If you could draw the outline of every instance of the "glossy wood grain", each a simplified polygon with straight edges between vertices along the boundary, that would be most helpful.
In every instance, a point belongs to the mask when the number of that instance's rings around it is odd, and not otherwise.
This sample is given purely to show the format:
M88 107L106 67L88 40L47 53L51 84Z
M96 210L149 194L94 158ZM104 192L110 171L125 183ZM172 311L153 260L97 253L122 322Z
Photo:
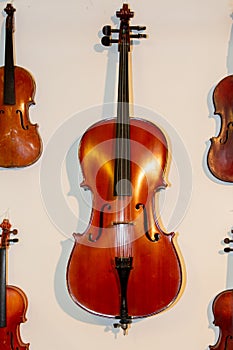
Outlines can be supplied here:
M6 290L7 294L6 293L7 299L7 323L6 327L0 328L0 350L25 350L29 349L29 344L23 343L20 334L20 324L26 322L26 313L28 304L26 296L22 290L14 286L8 285Z
M114 196L113 188L115 148L115 132L116 124L114 119L105 120L94 125L85 133L81 141L79 153L84 179L82 186L92 191L93 197L93 202L91 219L86 231L82 234L74 234L75 244L69 260L67 271L67 282L70 294L76 303L90 312L109 317L114 317L119 314L120 302L120 287L114 260L118 253L117 240L117 224L123 216L125 224L123 228L125 236L129 237L128 244L133 260L133 266L129 277L127 295L129 315L133 317L143 317L157 313L171 305L178 296L182 282L180 261L173 243L174 233L166 234L161 229L156 216L154 198L156 191L166 186L163 178L167 159L167 145L166 140L161 130L154 125L141 119L130 118L130 136L131 152L130 156L132 196ZM146 210L148 231L148 237L145 231L145 220L143 206ZM103 228L99 236L101 211L103 213ZM159 237L158 241L152 242L153 237L157 233Z
M208 153L207 160L208 166L212 174L217 178L223 181L229 182L233 182L233 77L232 75L223 79L216 87L214 91L213 98L215 109L215 114L220 116L221 120L221 127L218 136L211 138L211 145Z
M42 142L37 130L38 128L37 124L32 124L29 119L29 106L34 104L35 83L32 77L28 71L20 67L15 67L14 71L15 73L15 89L16 101L14 105L8 105L4 104L3 92L4 90L4 67L0 67L0 72L0 167L22 167L33 164L40 157L42 150Z
M213 306L212 306L214 317L214 325L219 328L219 334L218 339L215 345L208 347L212 350L233 350L233 327L232 329L233 321L233 290L226 290L226 291L219 293L216 297L213 302Z

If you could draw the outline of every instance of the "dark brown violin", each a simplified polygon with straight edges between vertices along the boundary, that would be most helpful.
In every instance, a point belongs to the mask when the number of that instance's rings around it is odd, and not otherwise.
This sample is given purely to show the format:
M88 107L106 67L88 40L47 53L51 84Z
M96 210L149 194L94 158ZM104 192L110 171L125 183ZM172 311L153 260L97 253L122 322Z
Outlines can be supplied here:
M214 317L214 322L213 322L215 326L219 327L219 336L217 342L214 346L209 346L210 349L215 350L233 350L233 290L229 289L222 292L217 295L214 300L212 306ZM233 248L228 247L223 250L227 253L233 251ZM232 243L233 241L228 238L225 238L224 241L227 244ZM230 231L233 233L233 230Z
M207 163L210 170L213 175L217 178L223 181L228 182L233 182L233 75L230 75L219 82L214 91L213 95L213 99L215 110L215 114L220 116L221 120L221 128L219 133L217 137L212 137L210 141L211 141L211 145L207 157Z
M2 231L0 239L1 239L0 250L0 350L25 350L29 349L29 344L24 344L20 336L20 323L27 321L25 316L27 308L27 298L23 291L15 286L7 285L6 280L6 250L10 244L19 241L15 238L11 239L10 236L12 234L14 235L18 233L16 229L10 231L11 225L7 219L4 219L0 226Z
M134 33L143 31L145 27L128 25L134 14L125 3L121 10L116 12L116 16L121 19L120 29L111 29L110 25L103 28L102 44L108 46L112 43L118 43L119 63L117 118L111 118L98 122L89 128L82 137L79 149L79 157L82 168L84 179L81 186L92 191L93 201L91 218L87 230L82 234L74 234L75 243L67 266L67 283L69 292L74 302L86 310L96 315L118 319L119 323L114 324L114 327L121 327L125 335L133 319L145 317L161 312L171 305L176 299L180 291L182 281L181 264L173 242L174 233L168 234L162 231L155 213L155 192L165 186L164 175L168 151L166 138L160 129L152 123L139 118L129 117L129 89L128 66L131 39L145 38L146 34ZM113 39L110 33L119 33L119 39Z
M14 65L13 42L13 22L15 10L11 4L7 4L5 11L7 14L6 22L5 45L5 66L0 68L0 167L24 167L33 164L40 157L42 150L42 143L37 130L38 124L31 124L29 120L28 109L30 105L35 104L33 99L35 92L35 83L29 72L23 68Z

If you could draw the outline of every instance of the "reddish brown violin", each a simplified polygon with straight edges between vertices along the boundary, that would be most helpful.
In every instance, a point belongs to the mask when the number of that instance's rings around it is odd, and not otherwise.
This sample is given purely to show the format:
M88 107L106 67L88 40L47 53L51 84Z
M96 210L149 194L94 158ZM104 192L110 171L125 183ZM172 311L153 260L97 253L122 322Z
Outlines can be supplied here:
M5 46L5 66L0 68L0 167L24 167L33 164L40 157L42 150L42 143L37 130L38 124L31 124L29 120L28 109L30 105L34 104L35 83L29 72L23 68L14 65L13 44L13 22L15 10L11 4L7 4L5 11L7 14L6 23Z
M26 321L26 317L25 316L27 308L27 298L23 291L15 286L7 285L6 280L6 250L10 244L18 241L18 239L11 239L10 236L12 234L14 235L18 233L16 229L10 231L11 225L7 219L4 219L0 226L2 232L1 236L0 253L0 322L0 350L25 350L29 349L29 344L24 344L20 336L20 324Z
M118 319L119 323L114 324L114 327L121 327L125 334L129 325L133 319L145 317L158 313L170 306L176 299L180 291L182 278L180 261L173 242L174 233L164 233L160 227L155 212L155 192L165 186L164 175L167 159L168 150L165 136L157 126L140 118L129 117L129 90L128 63L131 39L139 39L147 36L136 32L141 32L145 27L128 25L134 14L125 3L121 10L115 13L121 22L119 30L106 25L103 29L104 36L102 40L103 45L108 46L112 43L118 43L119 57L119 69L117 118L111 118L98 122L89 128L82 137L79 150L79 157L82 168L84 181L81 186L92 191L93 195L93 203L91 219L88 227L83 234L74 234L75 243L67 266L67 282L69 292L75 303L91 313L101 316ZM119 33L119 39L113 39L110 33Z
M219 115L221 119L221 129L217 137L211 138L211 145L208 153L207 160L208 166L212 174L217 178L223 181L229 182L233 182L233 74L220 81L220 82L216 87L213 94L213 99L215 110L215 114Z
M212 306L214 317L214 322L213 322L215 326L219 327L219 336L217 342L214 346L208 347L213 350L233 350L233 290L229 289L222 292L217 295L214 300ZM228 238L224 238L224 242L228 244L233 242L233 241ZM233 248L228 247L224 249L225 252L229 252L233 251ZM233 233L233 229L231 232Z

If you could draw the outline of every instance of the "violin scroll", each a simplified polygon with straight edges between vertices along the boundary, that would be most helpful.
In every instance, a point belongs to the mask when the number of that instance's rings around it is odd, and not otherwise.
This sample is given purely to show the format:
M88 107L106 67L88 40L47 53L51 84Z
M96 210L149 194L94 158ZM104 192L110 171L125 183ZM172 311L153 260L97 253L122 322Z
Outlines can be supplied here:
M140 32L145 30L147 28L144 26L129 26L128 23L130 19L134 16L134 12L130 11L127 4L123 4L123 6L121 10L116 12L116 16L120 18L121 20L121 24L120 29L112 29L110 25L105 25L102 30L104 37L102 37L101 42L104 46L111 46L112 43L116 43L120 44L122 41L122 37L123 35L127 36L127 43L130 44L130 39L139 39L148 37L146 36L148 35L139 33L135 34L131 34L132 31L135 31ZM112 39L111 33L119 33L119 38L117 39Z
M11 5L13 4L8 3L5 9L3 10L5 11L7 15L6 24L6 29L9 31L14 32L14 12L17 10Z
M25 344L22 340L20 334L20 324L26 321L26 312L28 304L26 295L22 290L15 286L7 285L6 280L7 280L6 275L6 250L10 244L18 242L18 238L10 238L11 235L15 235L18 233L17 229L11 230L11 225L8 219L4 219L0 225L1 230L0 239L0 350L29 350L29 344Z
M10 230L11 226L11 225L8 219L4 219L0 225L0 227L2 230L1 234L0 235L0 248L5 248L9 246L11 242L12 243L16 243L18 242L18 238L15 238L11 239L10 236L11 234L15 235L19 233L18 232L17 229Z

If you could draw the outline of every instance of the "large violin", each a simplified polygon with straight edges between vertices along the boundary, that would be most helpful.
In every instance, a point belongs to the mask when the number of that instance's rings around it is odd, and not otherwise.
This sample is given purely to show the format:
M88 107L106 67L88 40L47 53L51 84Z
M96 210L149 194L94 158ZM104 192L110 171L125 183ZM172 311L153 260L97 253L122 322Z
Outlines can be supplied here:
M40 157L42 150L42 143L38 131L38 124L32 124L29 120L29 114L28 110L30 105L34 104L35 84L34 80L29 72L23 68L14 65L13 40L13 23L15 10L11 4L7 4L5 11L7 14L5 30L5 66L0 67L0 167L24 167L33 164Z
M213 137L210 139L211 143L210 148L208 152L207 158L207 162L209 169L214 176L219 179L226 182L233 182L233 75L230 75L221 80L214 90L213 95L213 99L215 110L214 114L219 115L221 119L221 128L217 137Z
M182 281L181 264L173 242L174 233L167 234L161 230L155 211L155 192L166 186L164 176L168 152L167 141L162 131L155 125L148 121L129 116L129 88L128 65L131 40L145 38L147 35L140 33L146 28L141 26L130 26L129 21L134 14L125 3L120 10L115 13L120 20L120 29L113 29L108 25L103 28L102 44L108 46L112 43L118 43L119 63L117 117L100 121L90 127L82 137L79 148L79 159L82 167L83 177L82 187L92 191L93 197L92 212L89 225L83 234L75 233L74 237L75 243L67 266L67 281L69 293L76 304L95 315L112 318L119 320L113 327L121 327L125 335L133 319L145 317L162 312L175 301L179 294ZM119 39L112 39L111 33L119 33Z
M212 350L233 350L233 290L229 289L222 292L217 295L214 300L212 306L214 317L214 322L213 322L215 326L219 327L219 336L217 341L214 346L208 346ZM225 237L224 242L227 244L232 243L233 240ZM233 251L233 248L227 247L223 250L228 253ZM230 232L233 233L233 228Z
M9 246L9 245L18 241L18 238L10 238L11 234L16 235L18 231L15 229L10 231L11 225L8 219L4 219L0 226L2 231L0 239L0 350L25 350L29 349L29 344L24 344L21 338L20 333L20 324L26 321L26 317L25 316L27 308L27 298L23 291L17 287L11 285L7 285L6 280L6 250Z

